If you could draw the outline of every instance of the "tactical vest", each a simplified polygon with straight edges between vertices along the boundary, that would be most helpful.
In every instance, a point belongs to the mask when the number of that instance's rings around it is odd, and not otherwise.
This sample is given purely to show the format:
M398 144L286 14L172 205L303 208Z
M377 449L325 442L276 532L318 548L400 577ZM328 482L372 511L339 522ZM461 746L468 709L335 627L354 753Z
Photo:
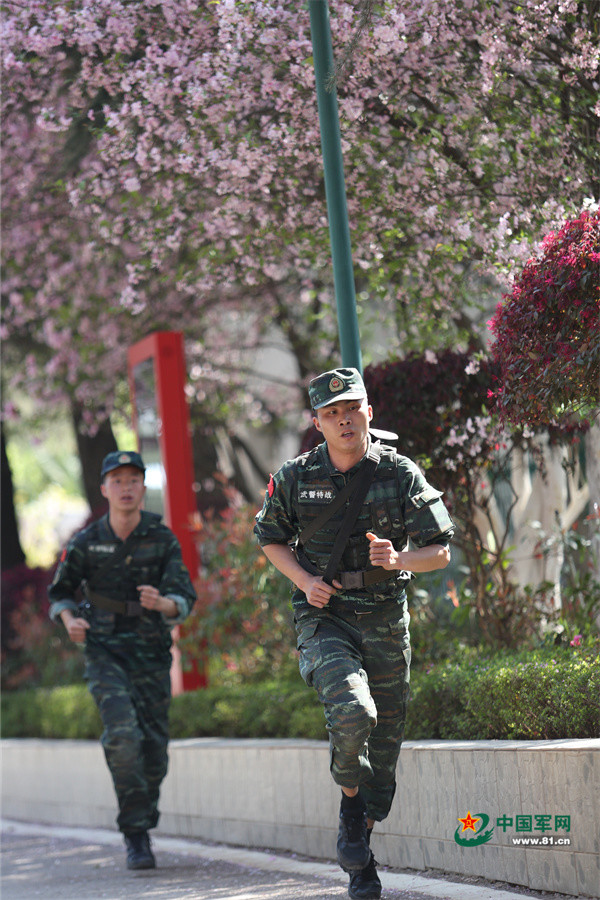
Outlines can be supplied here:
M403 549L407 539L404 518L399 499L395 450L383 446L380 461L359 515L349 539L340 564L340 569L352 571L372 569L369 559L369 545L365 537L366 531L372 531L380 537L390 539L397 549ZM296 508L301 531L309 525L335 497L342 486L341 476L337 476L337 489L317 448L307 455L297 470L296 493ZM325 570L335 539L346 513L347 503L310 539L304 548L306 556L321 572ZM351 478L353 473L345 473L344 480Z
M139 536L130 555L105 573L100 584L95 586L96 592L111 599L139 605L138 584L149 583L158 586L161 577L164 555L164 544L160 538L158 522L151 522L144 534ZM124 630L135 632L144 639L161 642L170 647L171 641L170 630L159 612L146 610L135 616L124 615L96 607L93 603L84 602L81 607L96 634L105 635ZM91 577L119 547L119 542L107 535L104 523L100 520L91 525L86 532L84 548L85 556L85 568Z

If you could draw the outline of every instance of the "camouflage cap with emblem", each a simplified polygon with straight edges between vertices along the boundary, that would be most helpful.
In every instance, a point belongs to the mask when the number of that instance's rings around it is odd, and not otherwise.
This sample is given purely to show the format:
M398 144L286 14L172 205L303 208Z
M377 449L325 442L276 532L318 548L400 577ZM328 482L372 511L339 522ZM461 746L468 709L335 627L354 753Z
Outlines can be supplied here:
M328 371L313 378L309 384L308 390L311 407L314 411L340 400L361 399L366 398L367 394L361 374L356 368L347 367Z
M133 451L115 451L106 455L102 463L101 472L101 481L110 472L122 466L133 466L139 469L144 473L145 467L141 455Z

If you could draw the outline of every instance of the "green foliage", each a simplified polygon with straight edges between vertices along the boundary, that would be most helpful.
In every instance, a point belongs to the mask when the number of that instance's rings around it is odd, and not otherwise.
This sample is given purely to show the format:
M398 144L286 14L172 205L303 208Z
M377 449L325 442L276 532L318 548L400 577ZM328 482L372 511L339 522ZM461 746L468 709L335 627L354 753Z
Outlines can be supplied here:
M256 510L248 505L237 509L229 508L221 516L206 520L201 537L201 554L204 566L199 591L199 605L185 626L185 636L181 642L184 663L195 657L200 647L229 671L231 682L271 677L288 664L295 645L295 636L290 598L290 582L268 563L253 537L252 530Z
M410 740L553 739L600 737L600 642L590 638L572 646L542 647L535 651L487 656L475 650L465 650L455 658L412 673L412 697L408 711L406 738ZM286 678L260 683L215 685L174 697L171 707L171 738L211 737L326 739L325 718L315 692L305 686L296 672ZM92 739L100 736L101 726L95 706L84 685L58 688L9 692L2 695L3 737L28 737Z
M19 395L16 399L20 413L20 420L12 421L7 425L7 453L14 483L15 500L18 507L36 500L48 487L60 485L66 495L80 499L82 493L81 476L81 467L78 456L73 426L64 413L58 413L52 404L36 406L31 398Z
M72 685L46 689L30 689L3 693L1 699L2 737L36 737L48 739L98 739L102 729L100 718L94 701L84 685Z
M409 709L409 736L413 739L547 739L600 737L600 645L597 638L586 646L567 648L543 648L533 652L505 653L490 658L466 652L462 661L451 660L434 667L417 679L413 687L413 701Z
M239 737L297 737L325 739L326 735L324 714L314 692L308 689L297 674L295 679L285 682L267 682L263 684L228 686L217 686L175 697L172 704L170 721L171 737L178 738L206 736Z

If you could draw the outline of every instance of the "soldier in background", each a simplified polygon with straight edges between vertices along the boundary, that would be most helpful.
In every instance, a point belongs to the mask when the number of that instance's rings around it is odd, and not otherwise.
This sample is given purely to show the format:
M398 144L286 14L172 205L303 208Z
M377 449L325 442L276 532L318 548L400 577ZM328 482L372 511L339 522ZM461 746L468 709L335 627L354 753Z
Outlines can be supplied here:
M450 560L449 544L454 527L438 491L429 485L415 464L390 447L372 444L369 425L373 414L360 373L351 367L324 372L309 383L309 394L314 424L326 442L283 465L271 479L254 530L266 557L296 585L292 595L302 678L316 689L324 710L330 738L332 776L342 791L337 848L338 863L350 874L349 895L356 900L375 900L381 896L381 885L369 841L374 823L387 817L396 789L395 771L405 726L410 664L409 623L405 587L414 574L444 568ZM324 511L353 476L363 477L363 465L375 450L375 471L344 549L338 570L326 580L323 576L352 497L326 521Z
M101 468L101 492L108 502L109 513L74 536L62 556L49 592L51 620L61 619L72 641L84 644L86 681L99 710L104 728L101 740L117 796L119 811L117 823L127 846L127 867L133 870L156 867L147 831L157 825L160 785L167 771L168 715L170 700L171 628L188 616L196 597L176 536L161 521L158 515L143 511L145 466L139 453L118 451L106 455ZM78 605L77 594L81 589L85 600Z

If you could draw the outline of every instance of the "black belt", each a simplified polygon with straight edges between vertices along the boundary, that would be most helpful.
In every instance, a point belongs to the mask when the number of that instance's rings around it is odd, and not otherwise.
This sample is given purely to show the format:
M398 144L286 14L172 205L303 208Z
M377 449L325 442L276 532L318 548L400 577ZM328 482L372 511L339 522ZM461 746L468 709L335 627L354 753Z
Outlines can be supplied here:
M123 601L112 599L86 588L85 593L86 600L92 605L106 611L132 617L141 616L143 612L143 608L138 601Z
M344 590L359 590L376 583L387 581L397 577L397 571L389 571L378 567L370 570L346 571L340 572L336 578L341 583Z
M399 572L386 570L381 567L376 567L368 570L345 571L337 573L334 578L340 582L344 590L359 590L376 583L387 581L396 578ZM322 578L322 573L306 556L302 548L295 547L295 552L296 558L305 570L314 575L320 575Z

